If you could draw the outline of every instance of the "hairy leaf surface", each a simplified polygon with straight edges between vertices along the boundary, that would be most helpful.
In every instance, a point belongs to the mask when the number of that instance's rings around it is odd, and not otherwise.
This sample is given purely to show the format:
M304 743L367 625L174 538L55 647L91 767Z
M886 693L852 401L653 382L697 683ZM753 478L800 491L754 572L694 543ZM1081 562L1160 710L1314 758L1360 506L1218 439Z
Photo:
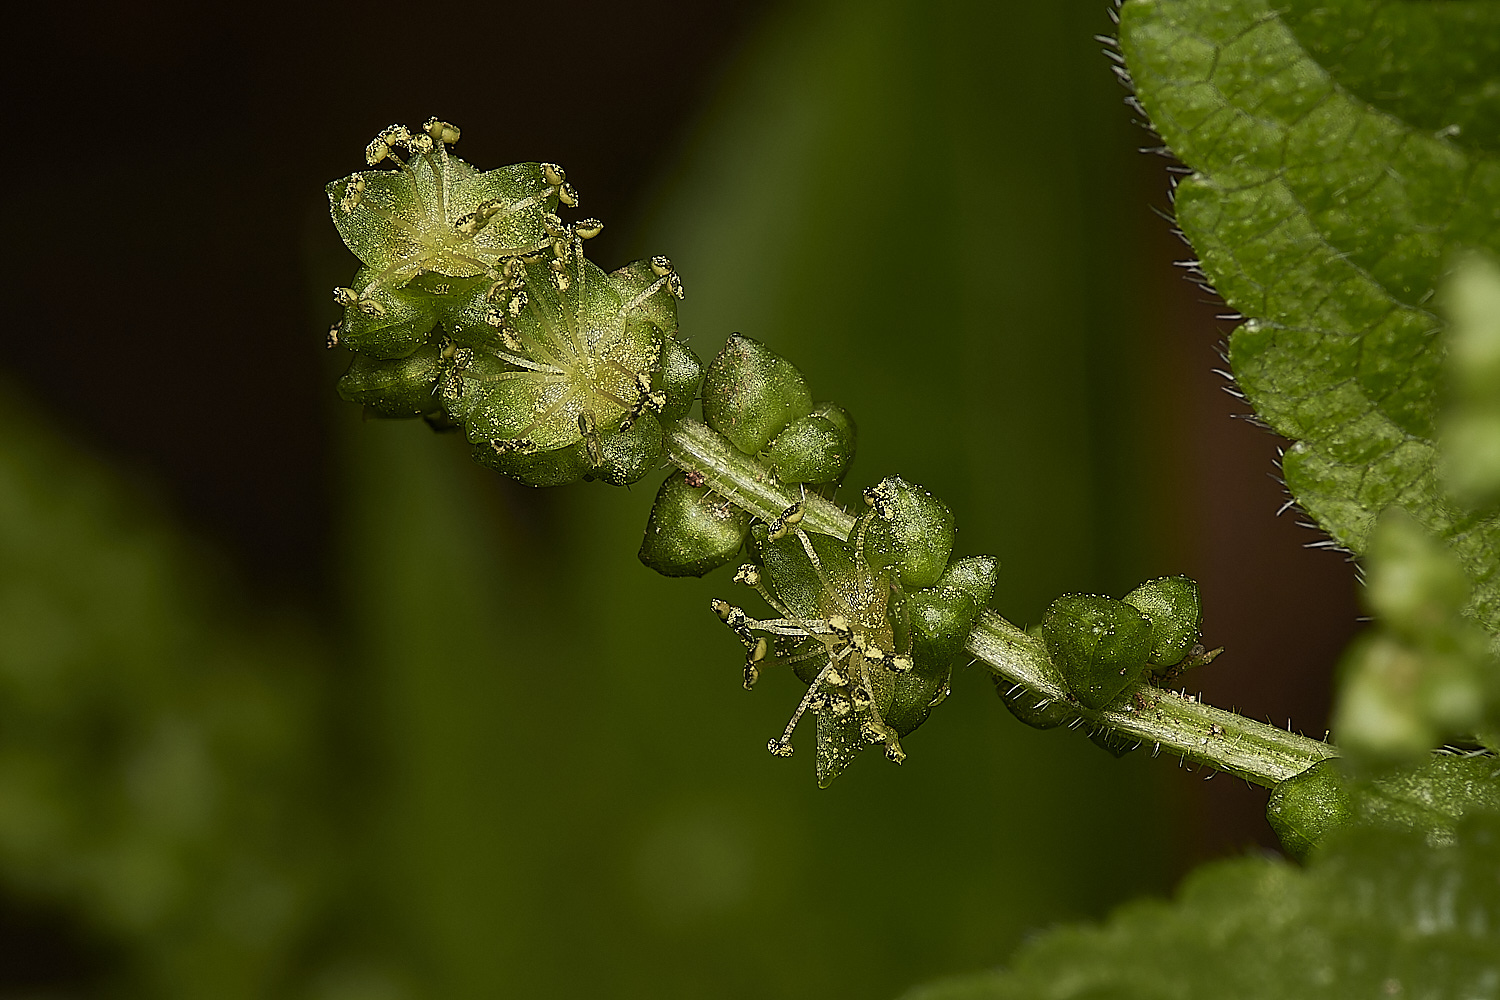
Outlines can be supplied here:
M1480 815L1461 825L1454 845L1425 850L1420 834L1370 829L1350 833L1304 871L1282 861L1258 857L1222 862L1200 869L1186 881L1175 902L1145 901L1122 907L1103 926L1066 928L1047 934L1025 949L1008 972L959 979L915 990L906 1000L1056 1000L1116 998L1217 998L1450 997L1495 997L1500 991L1500 818Z
M1171 150L1193 170L1175 191L1178 221L1201 258L1203 270L1229 305L1248 318L1229 340L1233 373L1260 415L1296 444L1285 454L1284 473L1295 498L1339 544L1360 553L1377 514L1391 505L1403 508L1455 548L1476 585L1472 609L1494 631L1500 624L1500 584L1495 580L1500 521L1468 513L1445 498L1435 475L1434 427L1441 368L1441 323L1431 301L1445 271L1464 249L1500 250L1500 171L1495 124L1500 113L1500 5L1482 0L1414 4L1377 0L1297 1L1274 8L1263 0L1132 0L1123 9L1121 41L1140 99Z

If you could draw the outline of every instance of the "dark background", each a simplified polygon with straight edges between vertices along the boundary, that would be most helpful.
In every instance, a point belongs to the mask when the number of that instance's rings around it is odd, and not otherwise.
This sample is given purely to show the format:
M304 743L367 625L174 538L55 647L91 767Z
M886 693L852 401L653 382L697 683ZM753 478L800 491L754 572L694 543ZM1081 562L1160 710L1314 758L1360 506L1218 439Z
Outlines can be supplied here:
M1167 160L1134 152L1152 138L1134 126L1090 34L1110 28L1097 1L1035 11L1029 5L876 7L870 45L909 44L925 91L855 74L839 86L840 53L859 71L861 13L841 4L377 4L241 9L167 4L33 7L17 25L4 64L12 135L5 168L6 302L4 369L54 426L125 471L191 530L225 553L251 604L309 616L334 634L350 626L348 568L349 416L336 409L332 385L341 364L321 344L335 311L326 288L347 278L321 186L363 165L360 151L380 126L438 115L465 129L458 153L481 166L538 158L563 163L607 229L588 249L607 268L646 252L670 252L689 285L683 327L705 358L730 325L767 340L806 368L817 390L851 405L865 433L855 481L885 474L872 455L927 483L944 475L969 549L991 547L1032 587L997 597L998 611L1028 623L1060 589L1122 591L1144 576L1183 570L1203 584L1207 640L1230 651L1194 682L1209 701L1323 736L1331 668L1356 618L1352 569L1338 554L1314 551L1275 478L1276 438L1233 415L1247 410L1216 373L1224 309L1171 264L1191 255L1150 207L1166 208ZM1206 783L1166 761L1122 763L1160 860L1141 860L1143 875L1074 899L1049 917L1093 914L1129 891L1164 889L1197 861L1275 842L1261 816L1265 793L1228 778ZM837 219L799 202L742 200L701 219L695 212L734 171L734 136L774 135L801 107L756 97L781 62L819 66L845 108L869 87L893 86L892 96L826 123L808 111L809 172L844 171ZM877 413L910 411L924 370L904 352L932 350L952 328L879 330L883 314L836 289L883 286L894 299L943 301L945 276L962 271L978 246L1001 246L994 306L957 312L969 345L930 371L935 387L962 374L975 405L932 413L927 430L885 429ZM576 593L578 502L463 471L463 483L498 520L511 557L547 563L543 593ZM1 975L15 984L69 982L117 945L92 945L74 904L26 905L0 922ZM1025 442L1046 434L994 408L982 373L1013 364L1021 384L1030 358L1073 384L1074 395L1049 399L1078 424L1057 469L1031 461ZM715 235L745 225L733 205L764 221L791 212L778 252L806 264L774 288L747 292L711 268L747 269ZM818 242L843 226L902 247L890 274L859 287L854 262L828 259ZM890 199L860 172L880 176L886 117L933 131L911 141L933 161L913 163ZM1083 542L1062 526L1019 521L1049 507L1043 480L1087 496ZM1008 753L1059 754L1064 736L1031 734L1004 718ZM986 440L1020 478L988 486ZM815 309L793 310L813 274L826 290ZM1104 755L1083 747L1089 780L1109 783ZM942 82L947 58L973 70L966 86ZM954 951L950 972L1004 955ZM931 427L958 441L952 454L922 444ZM690 656L729 663L734 651L723 642ZM856 164L820 169L844 148ZM441 462L462 462L458 450L433 446ZM1030 923L1024 919L994 937L1011 941Z

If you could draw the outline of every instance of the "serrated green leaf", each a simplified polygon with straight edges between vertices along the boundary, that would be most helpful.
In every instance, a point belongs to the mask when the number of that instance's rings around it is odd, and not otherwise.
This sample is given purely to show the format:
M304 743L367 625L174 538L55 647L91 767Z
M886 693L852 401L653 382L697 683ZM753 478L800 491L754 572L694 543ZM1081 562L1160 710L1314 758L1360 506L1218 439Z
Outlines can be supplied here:
M1500 249L1500 164L1486 129L1500 106L1500 63L1491 57L1500 33L1500 6L1484 2L1423 3L1357 0L1274 8L1263 0L1132 0L1123 10L1121 41L1141 100L1173 152L1194 170L1177 188L1177 217L1217 290L1247 320L1229 341L1234 374L1257 410L1278 432L1297 440L1283 460L1286 479L1298 501L1340 545L1362 552L1376 513L1399 505L1455 549L1476 587L1471 609L1494 631L1500 623L1500 587L1492 569L1500 562L1500 522L1465 514L1446 501L1435 475L1434 427L1441 362L1440 320L1429 306L1446 268L1464 248Z
M1063 928L1049 933L1022 951L1009 971L938 983L909 993L905 1000L1097 1000L1101 998L1267 1000L1363 997L1489 998L1500 993L1500 818L1482 814L1460 824L1453 844L1428 848L1419 833L1366 829L1347 833L1303 871L1286 862L1259 857L1216 863L1189 876L1173 902L1147 901L1124 906L1101 926Z

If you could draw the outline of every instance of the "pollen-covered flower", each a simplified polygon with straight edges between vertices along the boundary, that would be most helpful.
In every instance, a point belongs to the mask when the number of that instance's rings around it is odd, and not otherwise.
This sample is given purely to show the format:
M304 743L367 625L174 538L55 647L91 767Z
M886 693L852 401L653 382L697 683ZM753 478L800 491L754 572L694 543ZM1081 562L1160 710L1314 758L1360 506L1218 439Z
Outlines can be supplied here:
M699 365L676 339L676 274L664 259L638 262L607 275L584 256L580 235L560 230L547 254L518 259L507 266L504 279L475 294L453 321L454 356L438 388L446 411L463 426L479 460L535 485L554 485L590 475L617 484L635 482L659 462L664 438L659 417L685 414L697 392Z
M809 687L780 737L770 740L769 749L780 757L792 755L792 735L803 715L810 711L817 719L817 780L826 788L860 750L879 744L893 762L906 758L900 739L917 727L946 695L952 664L993 588L997 565L993 557L972 557L948 563L953 538L951 513L927 492L893 476L865 493L869 509L858 521L848 541L802 530L800 503L752 532L759 561L742 566L735 580L757 589L774 614L759 620L723 600L714 601L714 610L747 647L744 684L751 688L766 664L788 664Z
M392 167L358 172L326 187L332 218L347 246L364 265L351 286L334 291L347 313L341 340L348 346L376 357L402 357L417 348L439 318L440 308L433 298L446 292L445 280L499 275L505 260L548 249L554 239L545 222L561 200L570 205L578 200L559 166L525 162L482 173L447 150L460 134L453 125L433 119L417 132L395 124L382 131L365 151L369 165ZM411 289L408 284L425 275L433 278L425 284Z

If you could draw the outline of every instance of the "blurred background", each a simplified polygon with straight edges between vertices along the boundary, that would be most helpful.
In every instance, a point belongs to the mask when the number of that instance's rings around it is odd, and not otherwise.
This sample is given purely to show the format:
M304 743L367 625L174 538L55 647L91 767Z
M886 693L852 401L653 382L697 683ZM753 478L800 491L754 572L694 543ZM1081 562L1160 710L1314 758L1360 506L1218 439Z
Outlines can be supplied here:
M469 464L462 446L413 422L365 421L332 391L346 358L322 345L354 263L328 222L324 184L362 167L363 145L384 125L439 116L463 127L458 154L483 167L539 158L561 162L606 230L589 252L606 270L653 252L671 255L686 284L681 331L706 362L732 330L763 340L804 368L815 394L849 408L861 431L850 491L895 472L935 489L959 515L959 551L1000 555L999 612L1027 625L1062 591L1121 593L1148 576L1185 571L1203 583L1206 640L1229 651L1192 683L1215 703L1323 736L1331 663L1355 626L1353 568L1281 508L1276 439L1245 421L1219 374L1224 309L1171 264L1190 255L1163 220L1168 176L1091 36L1112 30L1103 0L1050 3L908 0L804 2L221 6L149 2L36 6L17 22L3 71L16 139L5 162L6 310L0 414L0 997L46 997L894 997L923 979L998 965L1027 934L1170 886L1199 860L1273 846L1260 790L1137 753L1117 761L1076 734L1027 730L1005 713L982 669L958 669L952 698L910 739L903 768L869 755L821 793L805 755L781 762L763 750L794 707L800 685L782 675L741 690L738 645L707 610L730 581L658 579L634 557L656 483L532 492Z

